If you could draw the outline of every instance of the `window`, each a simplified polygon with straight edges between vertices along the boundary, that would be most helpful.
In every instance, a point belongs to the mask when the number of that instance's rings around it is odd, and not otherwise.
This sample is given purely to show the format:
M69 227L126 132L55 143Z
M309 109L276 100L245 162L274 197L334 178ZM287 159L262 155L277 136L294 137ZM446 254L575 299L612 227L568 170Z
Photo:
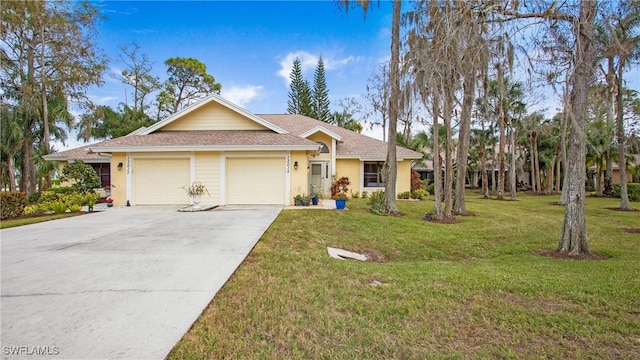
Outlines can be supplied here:
M382 169L385 162L364 162L364 187L385 187L385 181L382 174Z
M329 149L328 149L327 145L322 142L318 142L322 147L320 153L329 153Z
M105 164L99 163L92 163L94 164L90 164L94 169L100 178L101 182L101 185L103 188L111 185L110 172L110 164L106 163Z

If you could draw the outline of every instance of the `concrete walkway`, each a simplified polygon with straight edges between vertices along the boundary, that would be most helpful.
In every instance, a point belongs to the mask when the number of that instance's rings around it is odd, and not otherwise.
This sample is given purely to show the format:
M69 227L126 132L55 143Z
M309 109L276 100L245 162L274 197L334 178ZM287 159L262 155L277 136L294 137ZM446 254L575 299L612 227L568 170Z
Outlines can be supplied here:
M163 359L188 329L244 259L282 209L278 207L248 207L226 207L206 212L178 213L176 207L144 207L114 208L81 216L15 228L1 230L1 341L3 358L118 359Z

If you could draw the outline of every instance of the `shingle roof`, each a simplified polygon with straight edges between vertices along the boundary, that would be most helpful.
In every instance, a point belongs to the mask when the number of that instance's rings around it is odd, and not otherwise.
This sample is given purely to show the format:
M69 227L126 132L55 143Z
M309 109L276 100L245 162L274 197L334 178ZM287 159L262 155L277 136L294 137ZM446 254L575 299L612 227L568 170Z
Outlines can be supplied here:
M102 148L106 149L121 148L134 148L151 147L156 148L191 147L229 147L240 146L251 147L286 146L312 147L317 145L310 141L291 134L279 134L269 130L201 130L199 131L159 131L146 135L134 135L108 140L91 147L91 151L98 152Z
M299 135L319 126L339 135L342 139L337 145L337 158L351 158L372 159L385 160L387 152L387 143L349 130L311 118L302 115L282 114L264 114L258 116L286 130L295 135ZM405 158L414 159L421 158L423 154L398 146L397 151L398 158Z
M88 145L73 149L58 152L47 155L44 157L46 160L57 161L80 160L91 163L98 163L102 162L106 163L110 162L111 158L111 154L88 153L88 148L100 144L96 144Z

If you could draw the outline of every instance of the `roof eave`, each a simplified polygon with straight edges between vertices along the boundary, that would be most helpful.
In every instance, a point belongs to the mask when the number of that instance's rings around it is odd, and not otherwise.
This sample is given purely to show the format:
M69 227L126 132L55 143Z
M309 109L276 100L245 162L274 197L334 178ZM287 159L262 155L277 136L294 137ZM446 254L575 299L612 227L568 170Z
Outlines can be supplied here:
M141 152L173 152L196 151L280 151L284 150L291 151L314 151L318 150L318 146L315 144L311 145L209 145L191 146L187 145L183 146L133 146L111 147L99 147L91 148L91 151L104 153Z

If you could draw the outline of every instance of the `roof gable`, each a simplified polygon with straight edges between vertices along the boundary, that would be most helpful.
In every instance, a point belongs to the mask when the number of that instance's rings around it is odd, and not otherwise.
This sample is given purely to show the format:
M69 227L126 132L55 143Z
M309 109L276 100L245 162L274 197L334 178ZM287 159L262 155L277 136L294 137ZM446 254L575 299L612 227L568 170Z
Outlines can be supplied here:
M339 141L343 138L342 137L336 133L322 126L319 125L307 131L306 131L299 135L300 136L304 138L307 138L312 135L318 132L320 132L338 141Z
M141 135L145 135L153 133L157 131L190 131L213 130L270 130L282 135L288 132L274 125L246 110L216 95L211 95L195 103L138 133Z

